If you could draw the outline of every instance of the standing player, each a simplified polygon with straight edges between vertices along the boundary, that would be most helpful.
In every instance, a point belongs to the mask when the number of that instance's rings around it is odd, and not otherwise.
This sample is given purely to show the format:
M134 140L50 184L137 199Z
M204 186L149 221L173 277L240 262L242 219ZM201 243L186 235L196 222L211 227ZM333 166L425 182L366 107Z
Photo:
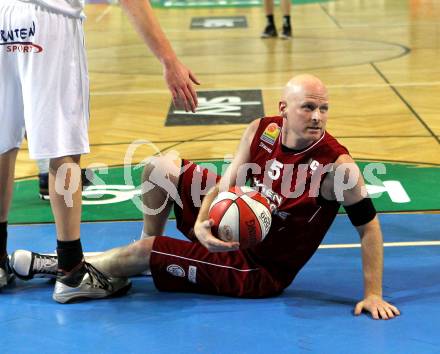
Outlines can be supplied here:
M274 0L264 0L264 9L266 17L267 23L265 28L261 35L261 38L268 38L277 37L278 33L276 27L274 16ZM290 14L291 10L291 0L280 0L280 5L283 16L283 21L282 28L281 39L288 39L292 37L292 33L291 18Z
M280 116L268 117L253 121L244 132L237 153L225 174L217 184L217 176L186 160L173 160L165 156L152 161L145 168L143 178L150 191L144 194L144 204L150 209L163 210L155 215L144 215L143 239L126 247L111 250L89 260L99 269L113 276L129 276L150 269L156 286L159 290L197 292L242 297L265 297L279 294L288 286L317 249L334 219L341 203L361 237L364 280L364 299L355 306L355 313L360 314L362 310L369 311L375 319L389 319L399 314L398 309L382 299L383 250L381 229L371 200L364 195L365 185L358 168L344 147L325 130L329 108L327 90L320 80L310 75L299 75L288 82L279 104ZM247 176L251 180L251 185L267 197L273 209L272 225L268 235L260 244L246 250L238 249L238 243L224 242L214 237L211 232L212 220L208 220L208 208L217 194L233 185L243 185ZM27 251L18 251L13 256L12 263L17 275L30 277L39 273L50 273L50 267L29 266L37 260L42 260L43 256ZM168 214L173 204L170 197L174 200L178 228L193 242L178 240L162 236ZM200 195L196 193L208 188L212 187L204 198L199 210L196 206ZM352 182L350 188L346 180ZM151 190L152 183L157 186Z
M14 168L18 149L26 131L29 145L29 154L32 159L50 158L49 185L50 199L57 230L58 275L53 296L56 301L65 302L78 298L102 298L127 289L130 285L127 279L113 279L102 274L89 264L84 262L80 236L81 198L81 183L79 163L81 154L88 153L89 87L84 40L83 26L84 16L83 12L84 0L0 0L0 65L2 72L0 91L0 223L0 289L12 278L8 271L6 246L8 213L12 196ZM194 111L197 105L197 97L192 85L198 81L178 59L155 17L149 2L144 0L122 0L121 4L143 39L163 65L165 79L176 105L182 104L186 110ZM73 191L68 199L55 191Z

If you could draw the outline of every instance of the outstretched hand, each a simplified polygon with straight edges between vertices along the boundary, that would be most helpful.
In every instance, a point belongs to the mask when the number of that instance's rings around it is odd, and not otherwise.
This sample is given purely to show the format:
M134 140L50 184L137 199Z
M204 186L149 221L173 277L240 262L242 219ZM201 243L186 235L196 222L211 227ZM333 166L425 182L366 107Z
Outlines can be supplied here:
M357 316L361 314L363 310L370 312L374 320L375 319L385 319L385 320L393 318L400 315L400 311L394 306L383 300L382 297L375 295L370 295L363 300L357 303L355 307L354 314Z
M194 229L195 234L198 239L202 245L206 247L210 252L220 252L233 251L239 248L239 242L226 242L221 240L217 238L212 235L211 228L214 222L211 218L202 222L196 222Z
M177 59L170 64L164 65L164 77L169 89L172 94L174 106L180 108L184 108L186 112L190 111L195 112L196 108L198 104L197 95L193 87L193 84L201 84L190 70Z

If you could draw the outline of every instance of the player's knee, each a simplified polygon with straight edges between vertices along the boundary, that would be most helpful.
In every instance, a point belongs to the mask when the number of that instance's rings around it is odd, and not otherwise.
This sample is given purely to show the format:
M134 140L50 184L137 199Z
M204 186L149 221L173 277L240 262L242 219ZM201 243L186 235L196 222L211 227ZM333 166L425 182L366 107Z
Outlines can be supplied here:
M149 237L142 239L138 241L133 244L132 251L137 257L142 258L149 258L150 256L153 245L155 239L154 235L153 237Z
M146 181L151 182L156 185L158 184L158 178L165 178L171 181L176 184L180 173L181 159L173 156L168 155L164 155L151 158L145 166L143 171L142 180L144 182Z

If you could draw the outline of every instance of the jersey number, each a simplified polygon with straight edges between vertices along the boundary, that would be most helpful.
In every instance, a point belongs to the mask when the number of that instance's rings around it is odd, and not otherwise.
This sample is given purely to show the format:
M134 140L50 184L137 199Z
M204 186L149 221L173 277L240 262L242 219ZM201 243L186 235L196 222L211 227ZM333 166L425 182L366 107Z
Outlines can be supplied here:
M269 177L273 180L277 180L280 177L281 173L281 169L283 168L283 164L280 162L276 160L274 160L268 172Z

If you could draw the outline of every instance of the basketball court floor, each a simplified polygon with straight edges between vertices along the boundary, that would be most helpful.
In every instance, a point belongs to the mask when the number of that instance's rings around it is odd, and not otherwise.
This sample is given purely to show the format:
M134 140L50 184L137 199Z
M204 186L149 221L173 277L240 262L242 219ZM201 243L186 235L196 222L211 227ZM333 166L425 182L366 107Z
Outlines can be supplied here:
M440 129L440 73L438 62L440 47L440 3L435 0L341 0L333 1L295 0L292 12L294 38L287 41L258 38L265 24L261 3L257 0L153 0L157 15L181 60L192 69L202 84L199 88L200 106L196 114L186 114L173 108L157 61L140 42L118 6L91 0L86 9L86 27L91 85L91 153L83 158L82 166L96 169L96 185L85 191L82 234L84 249L92 253L131 242L140 236L142 217L132 201L138 198L142 160L154 154L173 152L220 170L233 153L247 122L259 116L277 114L277 104L282 87L292 75L307 72L317 75L327 84L330 94L329 132L348 147L364 174L373 166L377 179L366 180L382 223L385 245L384 298L399 307L403 315L390 321L374 321L367 315L353 316L353 307L363 294L359 238L345 215L338 215L322 246L288 289L280 297L254 300L190 294L158 293L150 277L133 277L133 287L126 297L65 305L56 304L51 298L53 284L48 280L19 281L0 292L1 353L10 353L307 353L440 353ZM8 248L9 252L21 248L53 253L55 246L55 232L48 203L38 199L36 164L28 159L25 143L19 155ZM166 235L181 238L172 217L167 226ZM277 6L276 19L280 27L280 14Z

